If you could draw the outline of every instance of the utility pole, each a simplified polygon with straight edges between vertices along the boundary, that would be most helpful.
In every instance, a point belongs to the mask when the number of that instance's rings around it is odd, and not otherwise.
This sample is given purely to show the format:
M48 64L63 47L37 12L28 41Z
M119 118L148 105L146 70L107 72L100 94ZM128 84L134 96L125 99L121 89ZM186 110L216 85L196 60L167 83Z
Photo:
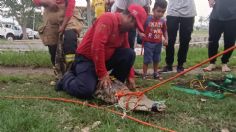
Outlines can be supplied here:
M35 32L34 28L35 30L35 12L34 10L33 21L33 36L34 34L34 30ZM34 36L33 37L34 40Z
M35 13L34 11L33 20L33 28L32 28L34 32L35 26Z
M87 2L87 15L88 27L90 27L92 19L91 21L92 18L91 15L91 4L90 0L86 0Z

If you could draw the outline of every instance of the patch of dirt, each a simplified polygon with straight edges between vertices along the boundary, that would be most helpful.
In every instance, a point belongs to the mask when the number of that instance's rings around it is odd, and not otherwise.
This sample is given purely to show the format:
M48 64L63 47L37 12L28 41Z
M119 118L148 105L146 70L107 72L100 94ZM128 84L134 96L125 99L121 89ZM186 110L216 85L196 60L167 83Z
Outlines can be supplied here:
M29 67L10 67L0 66L0 75L23 75L27 74L25 75L32 74L42 74L53 75L53 70L50 68L45 68L37 67L39 68ZM198 68L194 70L189 72L190 73L186 73L189 74L193 75L196 74L200 74L204 73L202 69L203 68ZM222 73L220 68L217 68L216 71L212 72L212 73L216 74L220 74ZM235 74L236 74L236 67L232 67L232 71L231 72ZM136 70L141 76L142 72L142 69L136 69ZM149 75L152 75L153 70L151 69L149 69L148 72ZM161 73L164 74L174 74L176 73L175 69L173 72L167 73ZM207 72L205 73L209 73L211 72Z
M25 67L8 67L0 66L0 75L29 75L36 74L43 75L41 74L53 75L53 70L49 68L41 68Z
M221 68L222 67L217 67L214 71L210 72L205 72L204 73L203 68L197 68L185 74L187 74L194 75L206 73L208 74L209 73L220 74L222 73ZM161 74L165 75L169 75L170 73L170 75L174 74L173 75L177 73L176 68L177 67L173 67L173 71L172 72L168 72L166 73L162 72ZM231 68L231 73L236 74L236 66L234 66L229 68ZM151 69L148 69L147 73L150 77L151 75L152 77L153 69L150 68ZM142 75L142 69L135 69L136 72L140 75ZM227 74L226 72L225 74Z

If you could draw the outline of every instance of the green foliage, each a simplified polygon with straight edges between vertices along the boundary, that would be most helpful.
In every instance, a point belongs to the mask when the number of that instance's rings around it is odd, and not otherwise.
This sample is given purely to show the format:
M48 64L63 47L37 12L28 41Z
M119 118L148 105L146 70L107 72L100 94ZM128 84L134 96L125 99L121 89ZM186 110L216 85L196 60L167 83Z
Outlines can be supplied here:
M20 66L24 67L28 66L39 67L50 67L52 66L50 60L49 54L46 52L40 52L32 51L30 52L6 52L0 53L0 65L5 66Z
M31 132L56 132L60 131L65 132L81 131L81 129L87 126L91 126L96 121L101 121L100 125L92 130L92 132L110 132L117 131L118 128L123 132L159 132L160 130L145 126L125 118L123 119L119 116L103 110L99 110L81 105L43 100L7 99L0 98L0 132L14 132L18 131ZM131 112L127 114L137 118L160 126L169 128L181 132L198 132L221 131L221 129L226 128L230 131L236 131L236 117L235 108L236 110L235 96L227 97L225 99L219 100L186 94L181 92L170 89L170 84L166 84L159 88L149 92L147 96L154 100L165 100L168 107L166 111L161 113L137 112ZM76 99L63 92L55 92L54 87L49 85L50 80L54 77L46 75L39 75L23 76L16 75L12 76L0 76L0 96L43 96ZM137 79L138 85L141 87L147 87L158 83L158 81ZM88 102L96 103L98 101L94 99L92 100L88 100ZM205 102L201 102L201 98L206 98ZM114 108L119 111L123 110ZM188 78L188 75L183 78Z
M6 11L5 12L4 10L3 15L8 17L12 17L16 18L16 19L22 27L24 35L25 36L26 36L26 32L25 31L26 26L32 19L33 14L35 10L35 6L33 5L32 0L1 0L0 3L0 8L3 9L3 8L8 10Z
M31 52L12 52L8 51L10 52L4 52L0 53L0 65L5 66L27 66L46 67L51 67L51 63L49 57L50 57L48 53L46 52L33 51ZM208 48L190 48L188 54L187 63L186 61L185 67L189 67L197 64L208 58L207 49ZM137 69L141 69L143 64L143 56L136 56L136 58L134 66ZM232 61L236 58L236 52L233 52L233 53L229 62L230 67L231 66L235 66L236 65L236 61ZM163 50L161 58L160 68L161 67L165 66L165 51ZM176 66L177 55L176 53L175 58L174 66L175 64ZM220 64L220 59L216 62ZM221 51L224 49L220 48L219 51ZM152 68L152 65L150 65L149 68Z
M1 0L0 2L1 8L6 8L10 10L5 12L4 13L5 16L10 16L14 17L18 20L20 24L27 24L27 20L32 17L29 16L32 16L34 11L34 7L32 1L33 0Z
M188 53L187 62L185 63L185 67L188 67L193 66L199 63L200 63L208 58L208 53L207 48L200 48L190 47ZM143 64L143 56L136 56L136 58L135 62L134 67L138 69L141 69ZM229 64L230 66L234 66L236 65L236 61L234 61L236 57L236 52L233 52L233 53L230 59ZM161 58L160 67L162 67L166 65L165 62L165 50L164 50L161 55ZM175 61L173 65L177 65L177 53L178 49L176 47L175 54ZM219 57L217 63L221 64L221 57ZM223 48L219 48L220 53L222 50L223 52ZM152 68L152 65L150 65L149 68Z
M29 19L26 27L33 29L33 21L35 20L34 30L38 30L39 26L41 26L42 22L43 24L43 19L41 13L37 12L35 12L35 17L34 19L33 20L33 16L31 16L31 19Z

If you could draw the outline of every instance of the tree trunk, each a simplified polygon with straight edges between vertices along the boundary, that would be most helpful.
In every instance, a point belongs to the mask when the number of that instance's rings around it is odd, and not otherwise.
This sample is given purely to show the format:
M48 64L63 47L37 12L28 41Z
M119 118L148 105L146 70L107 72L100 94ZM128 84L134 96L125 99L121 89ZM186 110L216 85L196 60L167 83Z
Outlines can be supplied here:
M26 31L26 24L23 24L22 27L23 36L23 40L28 39L28 37Z

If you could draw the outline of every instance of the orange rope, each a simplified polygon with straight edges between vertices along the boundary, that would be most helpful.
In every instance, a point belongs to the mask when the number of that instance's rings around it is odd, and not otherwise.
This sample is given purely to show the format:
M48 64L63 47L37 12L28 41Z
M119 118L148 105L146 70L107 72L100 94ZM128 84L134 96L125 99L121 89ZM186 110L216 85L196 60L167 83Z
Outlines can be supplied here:
M173 80L183 75L188 72L197 68L201 66L218 57L226 53L235 49L236 49L236 45L233 46L227 49L226 50L219 53L206 60L202 61L202 62L191 67L179 73L174 76L162 81L161 82L157 84L147 88L143 91L135 92L131 92L125 93L121 91L118 91L115 95L118 99L118 100L123 96L130 96L132 95L140 97L141 96L145 93L152 90L157 88L164 84Z
M219 53L215 55L210 58L209 58L206 60L202 61L202 62L191 67L179 73L172 77L162 81L162 82L159 83L153 86L149 87L143 91L141 92L145 93L152 90L157 88L164 84L177 78L192 70L193 70L203 65L216 58L226 53L228 53L228 52L233 50L236 49L236 45L233 46L227 49L226 50Z
M34 99L45 100L56 101L68 103L71 103L83 105L90 107L95 108L102 110L105 110L112 113L122 116L123 116L125 115L124 114L111 109L106 108L98 106L94 104L90 104L86 102L83 102L78 100L74 100L63 98L57 98L41 97L23 97L7 96L3 96L5 97L0 97L0 98L15 99ZM132 120L141 124L144 125L159 129L163 131L176 132L173 130L169 129L158 126L144 121L138 119L131 116L126 115L124 116L128 118L128 119Z

